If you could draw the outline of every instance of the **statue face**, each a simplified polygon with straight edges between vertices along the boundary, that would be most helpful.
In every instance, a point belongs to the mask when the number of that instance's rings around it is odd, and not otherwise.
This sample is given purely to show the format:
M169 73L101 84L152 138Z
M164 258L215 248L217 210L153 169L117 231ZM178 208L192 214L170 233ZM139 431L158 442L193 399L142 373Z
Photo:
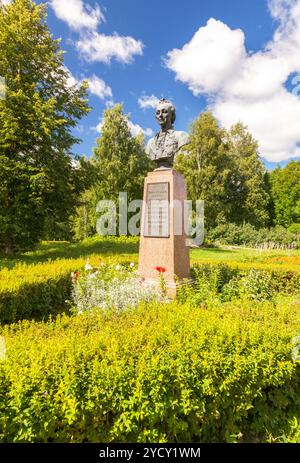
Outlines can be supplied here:
M172 126L171 117L171 113L170 106L165 104L161 104L157 106L156 113L156 119L157 121L160 125L162 129L167 129L171 127Z

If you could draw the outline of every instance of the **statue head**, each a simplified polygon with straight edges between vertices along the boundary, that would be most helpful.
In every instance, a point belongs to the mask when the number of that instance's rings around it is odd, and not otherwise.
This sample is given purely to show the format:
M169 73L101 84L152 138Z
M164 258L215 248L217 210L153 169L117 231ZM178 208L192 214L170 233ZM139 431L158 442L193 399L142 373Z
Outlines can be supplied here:
M176 118L176 112L175 108L171 102L163 98L159 102L156 108L156 119L159 124L160 124L162 130L163 129L168 130L168 129L173 128L173 124Z

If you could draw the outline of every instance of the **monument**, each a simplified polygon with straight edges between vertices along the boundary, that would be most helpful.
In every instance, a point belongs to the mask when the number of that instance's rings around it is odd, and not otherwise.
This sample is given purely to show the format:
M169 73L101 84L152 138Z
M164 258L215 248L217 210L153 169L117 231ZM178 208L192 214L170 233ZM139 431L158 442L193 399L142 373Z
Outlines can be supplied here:
M188 133L175 131L173 126L176 116L176 109L169 100L161 99L156 109L156 118L161 130L147 143L146 151L149 157L155 162L157 167L153 172L149 172L144 183L143 207L142 214L138 272L145 282L156 283L160 281L159 269L163 270L163 276L168 297L175 297L178 285L188 283L190 276L189 249L187 245L187 238L184 225L184 202L187 198L186 186L183 176L173 169L174 156L180 148L189 143Z

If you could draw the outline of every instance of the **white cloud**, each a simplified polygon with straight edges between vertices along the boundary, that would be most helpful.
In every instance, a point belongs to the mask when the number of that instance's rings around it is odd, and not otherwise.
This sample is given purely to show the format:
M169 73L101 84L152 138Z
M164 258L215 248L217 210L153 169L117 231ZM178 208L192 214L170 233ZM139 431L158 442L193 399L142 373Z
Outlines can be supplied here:
M157 104L159 103L159 99L154 95L153 94L150 96L144 95L139 98L138 101L139 106L143 109L152 108L156 108Z
M97 96L102 100L107 100L105 103L106 107L110 107L113 106L112 95L113 97L112 90L103 80L94 74L90 77L87 77L81 80L77 80L67 66L63 65L63 69L68 75L67 80L67 84L69 88L75 85L80 85L84 79L85 80L88 81L89 88L89 92Z
M121 36L116 33L112 35L98 34L97 29L101 22L105 22L105 18L99 6L93 8L82 0L50 0L50 4L58 18L66 22L69 27L80 33L80 38L76 43L76 47L82 57L89 62L99 62L110 63L113 58L123 63L128 64L132 62L134 55L143 55L143 43L130 36Z
M136 124L126 118L126 121L131 132L132 136L136 136L142 134L147 137L149 137L153 135L153 132L151 128L149 128L143 129L140 125ZM103 122L103 120L101 120L96 127L91 128L94 130L95 130L100 133L102 132Z
M176 73L176 79L188 84L191 91L196 95L218 91L224 84L226 80L231 79L236 68L245 55L244 44L244 33L240 30L233 31L220 21L214 19L210 19L205 27L201 27L196 33L190 42L185 45L182 49L175 49L167 53L166 65Z
M77 43L76 46L81 55L89 62L99 62L110 63L113 58L125 64L132 63L134 55L142 55L143 51L143 43L129 36L120 36L116 34L109 36L93 31L80 39Z
M97 125L96 127L93 127L90 129L95 130L100 133L102 132L103 122L103 120L101 120Z
M74 29L78 31L82 29L86 29L95 30L100 23L100 22L105 20L104 16L101 11L99 4L94 8L87 4L87 6L83 0L51 0L50 4L58 18L66 22L70 28Z
M68 75L67 80L67 86L70 87L71 87L79 83L77 79L75 78L70 70L67 66L63 65L62 67L63 69L67 74Z
M128 121L128 125L132 135L135 136L142 134L148 137L149 137L153 135L153 132L151 128L149 128L143 129L140 125L132 123L129 119Z
M211 109L223 125L228 127L239 121L244 122L259 142L261 155L270 161L279 161L300 156L300 98L285 88L285 84L291 73L300 73L299 49L300 45L300 0L269 0L269 9L272 15L279 23L272 39L265 48L253 54L247 53L244 42L244 33L240 30L232 30L222 22L211 18L205 26L200 28L189 43L180 50L176 49L169 52L165 61L168 68L175 72L176 79L186 83L195 96L202 94L208 95Z
M89 84L89 89L91 93L97 95L101 100L105 100L107 98L112 98L112 91L110 87L100 78L94 74L90 77L87 80Z

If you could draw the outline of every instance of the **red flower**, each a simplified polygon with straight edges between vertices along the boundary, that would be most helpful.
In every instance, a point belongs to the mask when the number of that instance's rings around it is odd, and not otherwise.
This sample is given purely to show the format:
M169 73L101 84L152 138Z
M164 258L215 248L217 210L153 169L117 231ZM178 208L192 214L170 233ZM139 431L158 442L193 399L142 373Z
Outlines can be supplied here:
M74 271L74 275L75 279L78 279L80 275L80 272L76 271L75 273Z
M156 270L160 273L164 273L166 270L166 268L160 266L156 266L158 267L155 267L155 271Z

